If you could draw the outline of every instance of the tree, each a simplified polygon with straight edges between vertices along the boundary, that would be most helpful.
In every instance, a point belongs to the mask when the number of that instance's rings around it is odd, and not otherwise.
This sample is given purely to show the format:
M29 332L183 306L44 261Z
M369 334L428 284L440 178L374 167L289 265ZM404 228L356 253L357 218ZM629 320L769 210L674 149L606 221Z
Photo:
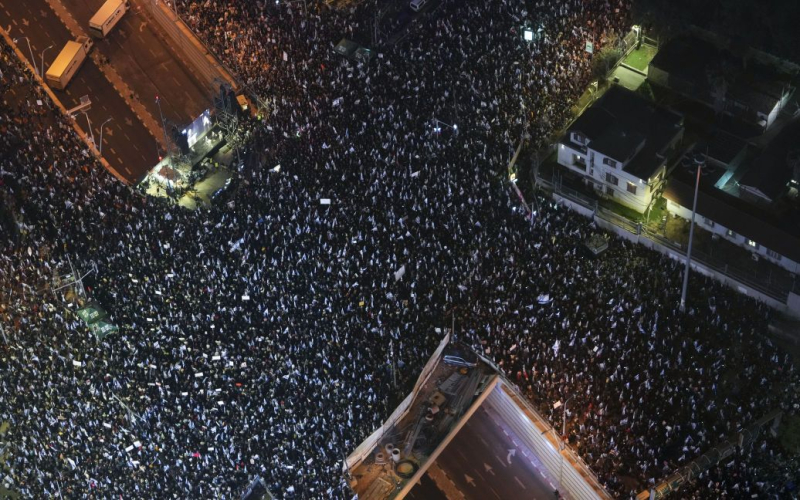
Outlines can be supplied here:
M622 56L622 51L614 45L609 45L593 56L592 63L592 74L594 79L602 80L606 78L613 67L618 63Z

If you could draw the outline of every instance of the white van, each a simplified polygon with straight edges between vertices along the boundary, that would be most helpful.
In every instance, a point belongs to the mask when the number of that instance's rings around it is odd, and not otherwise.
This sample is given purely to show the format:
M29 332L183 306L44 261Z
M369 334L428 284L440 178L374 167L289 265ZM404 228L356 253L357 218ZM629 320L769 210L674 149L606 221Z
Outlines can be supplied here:
M107 0L91 19L89 23L89 30L92 35L98 38L104 38L121 19L124 14L129 10L130 6L129 0Z
M428 0L412 0L410 4L410 8L414 11L417 12L421 10L426 4Z

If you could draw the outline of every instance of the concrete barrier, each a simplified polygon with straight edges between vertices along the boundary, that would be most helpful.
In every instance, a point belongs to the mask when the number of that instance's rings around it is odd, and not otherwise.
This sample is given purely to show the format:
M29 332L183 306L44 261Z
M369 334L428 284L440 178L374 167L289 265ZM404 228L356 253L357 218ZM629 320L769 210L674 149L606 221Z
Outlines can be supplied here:
M78 126L77 122L68 115L67 110L51 90L38 75L19 49L13 42L6 30L0 27L0 34L6 42L14 51L17 56L33 75L36 80L45 91L51 100L65 116L69 117L74 130L84 143L90 150L97 161L101 163L103 167L118 179L125 184L130 184L128 180L109 164L100 154L98 150L82 129Z
M150 0L145 2L148 7L148 11L164 32L177 46L182 54L187 58L189 65L197 71L196 75L200 78L211 88L217 88L215 80L221 79L227 82L235 91L242 87L229 69L220 62L194 34L188 26L168 7L164 1L155 1Z

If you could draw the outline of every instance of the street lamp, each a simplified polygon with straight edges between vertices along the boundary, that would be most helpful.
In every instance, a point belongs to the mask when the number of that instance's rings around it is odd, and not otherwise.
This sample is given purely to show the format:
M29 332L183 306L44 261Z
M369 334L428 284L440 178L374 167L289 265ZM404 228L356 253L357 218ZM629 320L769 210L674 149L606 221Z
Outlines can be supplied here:
M96 148L96 144L91 127L91 123L88 115L85 110L80 111L83 113L86 118L88 126L88 129L92 143Z
M165 141L165 146L168 157L170 153L169 146L169 142L166 130L164 117L163 114L160 103L160 99L158 95L155 96L155 101L158 107L161 119L163 132Z
M696 165L696 180L693 203L688 246L685 263L685 267L680 304L680 311L685 312L686 299L693 242L693 236L695 221L698 194L700 178L702 169L705 165L706 161L706 157L698 153L694 158L694 162Z
M103 138L103 129L104 125L114 119L112 118L114 117L110 117L101 124L100 129L100 139L99 150L100 156L102 156Z
M559 486L563 488L563 460L564 462L563 452L566 447L565 441L566 437L566 419L567 403L576 395L574 394L568 398L564 401L563 406L562 434L559 453L561 456L559 480ZM562 405L560 401L554 404L554 409L556 409Z
M41 68L40 75L43 79L44 77L44 53L55 45L51 45L44 49L41 53Z
M34 54L33 54L31 46L28 37L22 37L18 38L15 38L14 41L17 44L18 40L25 39L29 48L29 50L31 57L31 63L34 67L36 73L38 74L39 72L38 68L36 67Z

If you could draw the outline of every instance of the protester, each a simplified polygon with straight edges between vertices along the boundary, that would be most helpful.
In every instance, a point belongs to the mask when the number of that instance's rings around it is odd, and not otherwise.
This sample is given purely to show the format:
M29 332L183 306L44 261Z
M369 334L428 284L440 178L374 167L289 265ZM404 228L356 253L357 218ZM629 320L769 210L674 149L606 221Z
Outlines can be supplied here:
M676 312L682 274L678 262L614 238L606 254L594 261L581 253L581 243L597 230L589 221L537 194L530 217L499 178L524 132L538 145L562 126L589 77L585 39L602 42L620 34L627 24L628 1L446 2L400 45L380 50L369 64L352 63L332 51L334 41L369 29L368 5L347 13L312 3L307 15L295 5L240 1L181 1L178 10L220 58L263 99L274 103L266 120L244 124L250 135L240 189L227 205L194 212L140 194L106 174L8 48L3 44L0 123L0 187L4 220L0 272L0 323L3 335L0 386L0 421L8 421L14 487L28 497L105 498L234 498L259 474L277 498L350 498L342 474L343 457L383 422L410 387L440 338L434 330L455 318L457 336L495 361L553 424L563 417L553 403L570 397L567 426L570 443L609 489L622 498L635 494L774 408L797 414L798 375L790 359L764 336L771 313L765 306L701 276L691 275L688 313ZM120 332L97 342L51 284L71 266L83 274L86 292L109 312ZM749 490L773 493L769 465L760 470L743 456L736 467L747 472ZM548 38L529 44L521 39L523 21L544 24ZM712 470L714 486L696 493L735 491L733 481Z

